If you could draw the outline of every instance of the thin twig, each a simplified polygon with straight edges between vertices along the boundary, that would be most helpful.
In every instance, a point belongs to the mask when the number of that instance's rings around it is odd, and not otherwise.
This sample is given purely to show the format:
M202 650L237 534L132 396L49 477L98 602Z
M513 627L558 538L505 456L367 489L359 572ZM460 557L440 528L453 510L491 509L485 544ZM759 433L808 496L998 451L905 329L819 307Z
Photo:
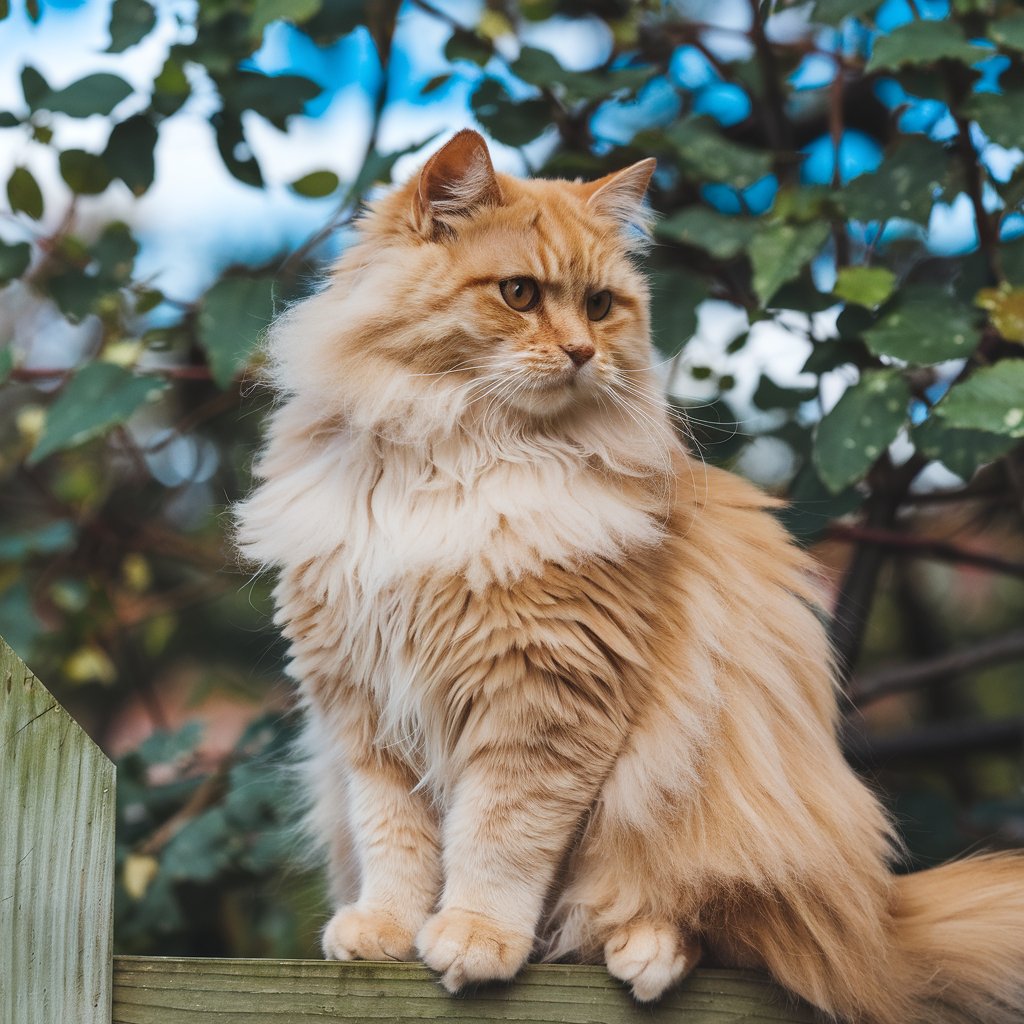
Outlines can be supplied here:
M905 665L890 666L858 678L851 687L851 700L859 706L888 695L914 690L934 682L995 665L1024 658L1024 629L987 639L975 645L937 657Z

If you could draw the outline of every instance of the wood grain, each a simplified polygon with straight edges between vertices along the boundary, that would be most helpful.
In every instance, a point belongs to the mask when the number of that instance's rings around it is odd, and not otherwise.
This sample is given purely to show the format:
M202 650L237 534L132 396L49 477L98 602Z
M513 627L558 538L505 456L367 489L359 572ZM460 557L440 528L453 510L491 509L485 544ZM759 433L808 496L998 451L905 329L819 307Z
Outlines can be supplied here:
M11 650L0 639L0 1021L4 1024L110 1024L114 843L114 767Z
M530 966L512 985L492 985L459 997L448 996L425 968L415 964L393 963L152 958L116 957L114 967L113 1024L325 1024L329 1021L401 1022L426 1021L490 1022L513 1021L524 1024L623 1024L627 1022L695 1024L803 1024L815 1019L809 1008L796 1006L763 977L725 971L699 970L655 1007L637 1007L623 990L602 968L559 965Z

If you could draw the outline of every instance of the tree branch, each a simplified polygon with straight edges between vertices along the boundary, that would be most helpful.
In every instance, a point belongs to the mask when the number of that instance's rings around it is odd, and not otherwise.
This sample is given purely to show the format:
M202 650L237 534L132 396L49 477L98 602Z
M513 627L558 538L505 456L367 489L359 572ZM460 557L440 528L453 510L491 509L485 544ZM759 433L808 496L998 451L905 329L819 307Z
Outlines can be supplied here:
M844 751L851 763L860 768L877 768L895 762L925 760L975 753L1016 752L1024 746L1024 717L1006 720L945 723L880 737L869 737L856 726L850 726L843 738Z
M827 534L828 538L887 549L905 557L923 557L947 562L974 566L1007 575L1024 578L1024 563L1012 561L998 556L965 548L952 542L933 538L917 536L884 528L840 524L831 525Z
M987 639L971 647L907 665L888 666L859 678L851 687L851 699L858 707L887 695L908 691L955 676L1010 661L1024 659L1024 630L1018 630L993 638Z

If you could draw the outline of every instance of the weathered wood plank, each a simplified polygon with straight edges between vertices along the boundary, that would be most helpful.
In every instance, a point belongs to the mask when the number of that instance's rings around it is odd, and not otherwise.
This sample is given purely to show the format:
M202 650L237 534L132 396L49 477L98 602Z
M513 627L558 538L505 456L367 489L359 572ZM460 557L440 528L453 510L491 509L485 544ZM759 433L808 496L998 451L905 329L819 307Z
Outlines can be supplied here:
M110 1024L114 843L114 767L11 650L0 639L0 1023L15 1024Z
M327 1021L405 1022L414 1021L455 1021L471 1024L510 1020L523 1024L624 1024L628 1022L695 1024L804 1024L815 1019L809 1008L796 1006L763 977L733 972L700 969L656 1007L637 1007L618 983L611 980L602 968L555 965L530 966L513 984L486 986L468 995L448 996L425 968L415 964L389 963L115 957L114 966L113 1024L321 1024Z

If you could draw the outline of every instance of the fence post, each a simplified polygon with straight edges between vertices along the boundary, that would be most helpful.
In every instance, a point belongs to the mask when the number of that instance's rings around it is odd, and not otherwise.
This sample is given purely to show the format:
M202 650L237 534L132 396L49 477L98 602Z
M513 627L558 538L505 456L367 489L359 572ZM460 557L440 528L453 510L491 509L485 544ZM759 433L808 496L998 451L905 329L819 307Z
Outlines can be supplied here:
M0 638L0 1021L4 1024L111 1024L115 787L115 768L6 644Z

